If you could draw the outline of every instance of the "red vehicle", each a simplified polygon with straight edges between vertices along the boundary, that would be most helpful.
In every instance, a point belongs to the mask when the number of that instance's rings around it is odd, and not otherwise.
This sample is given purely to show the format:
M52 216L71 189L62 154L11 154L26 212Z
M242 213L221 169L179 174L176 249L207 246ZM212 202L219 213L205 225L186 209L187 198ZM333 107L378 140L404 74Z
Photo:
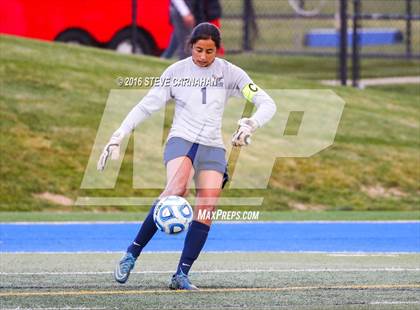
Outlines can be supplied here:
M46 0L39 1L34 0L8 0L0 2L0 33L52 41L60 41L109 48L125 52L131 52L132 1L132 0ZM168 44L172 30L169 20L169 0L137 0L137 14L138 42L141 53L158 55Z

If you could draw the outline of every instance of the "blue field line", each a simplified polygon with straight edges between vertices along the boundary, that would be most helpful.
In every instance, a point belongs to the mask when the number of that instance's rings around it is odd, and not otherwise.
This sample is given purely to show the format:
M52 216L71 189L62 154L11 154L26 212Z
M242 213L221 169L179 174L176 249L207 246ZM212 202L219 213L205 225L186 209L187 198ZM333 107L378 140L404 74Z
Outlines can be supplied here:
M420 253L420 222L412 222L265 222L243 223L213 223L204 251L219 252L229 251L254 252L321 252ZM124 251L138 231L139 223L4 223L0 225L0 252L113 252ZM151 242L146 246L145 251L161 252L182 251L185 233L170 236L158 231Z

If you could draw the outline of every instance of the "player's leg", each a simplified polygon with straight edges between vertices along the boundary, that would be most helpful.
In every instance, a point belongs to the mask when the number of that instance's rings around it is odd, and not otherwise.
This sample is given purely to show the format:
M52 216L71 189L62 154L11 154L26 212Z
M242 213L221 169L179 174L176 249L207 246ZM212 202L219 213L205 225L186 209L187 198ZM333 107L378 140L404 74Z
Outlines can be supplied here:
M194 171L191 160L185 155L168 161L166 166L167 180L167 184L164 190L160 195L158 199L155 200L134 241L126 251L132 253L135 258L137 258L144 247L150 240L158 229L154 223L153 214L155 205L160 198L172 195L183 196L187 193L188 185L192 178Z
M157 199L153 204L140 229L132 244L127 248L127 252L120 261L115 270L114 276L117 282L121 283L125 283L127 280L131 271L134 267L135 262L143 249L152 238L157 230L153 217L154 208L159 199ZM164 190L159 197L159 198L171 195L177 195L182 196L186 194L189 182L191 181L194 171L192 164L191 159L185 156L181 156L168 161L166 166L167 176L167 184Z
M194 210L194 218L189 228L185 239L184 246L178 266L176 274L172 278L170 286L171 289L179 289L194 290L198 288L191 284L188 278L188 273L192 265L199 255L207 239L211 223L211 219L207 218L201 218L197 215L214 211L218 199L221 193L224 174L219 171L209 170L201 170L196 178L197 191L196 204Z
M165 190L160 194L159 198L171 195L185 196L188 191L188 185L190 182L194 173L193 162L195 158L198 146L181 138L173 137L166 144L164 154L164 158L166 169L167 178ZM151 209L134 241L127 251L132 254L134 258L137 258L144 247L149 241L157 230L153 220L153 212L158 199L153 204Z
M166 167L167 175L167 183L165 189L161 194L159 198L173 195L185 197L188 195L188 187L194 175L194 168L192 162L190 158L186 156L183 156L173 159L168 162Z

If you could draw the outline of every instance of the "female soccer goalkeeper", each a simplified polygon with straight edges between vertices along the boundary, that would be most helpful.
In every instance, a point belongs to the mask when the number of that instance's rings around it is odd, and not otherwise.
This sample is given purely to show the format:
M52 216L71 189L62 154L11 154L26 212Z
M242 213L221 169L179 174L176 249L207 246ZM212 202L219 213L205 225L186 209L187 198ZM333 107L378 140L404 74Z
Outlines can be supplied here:
M243 118L238 121L238 128L232 137L232 144L239 147L246 145L252 133L271 119L277 109L275 103L262 89L258 88L243 70L225 60L216 57L217 50L221 45L221 36L218 28L210 23L201 23L193 29L189 42L192 56L171 65L162 74L159 85L155 85L148 93L129 113L119 128L112 136L102 153L98 162L98 170L103 170L109 156L117 157L122 139L151 114L164 106L171 98L175 100L175 114L164 152L164 158L167 174L167 184L159 198L171 195L185 196L188 186L193 177L196 185L196 202L193 219L186 236L182 253L176 273L171 278L170 289L193 290L198 289L188 280L188 272L205 244L212 220L202 220L196 215L213 211L224 184L227 180L225 150L221 132L223 111L228 98L232 96L242 96L255 104L258 110L249 118ZM128 247L127 252L118 263L114 274L116 281L122 283L126 282L138 256L157 230L153 218L153 205L132 244ZM183 81L182 86L178 81Z

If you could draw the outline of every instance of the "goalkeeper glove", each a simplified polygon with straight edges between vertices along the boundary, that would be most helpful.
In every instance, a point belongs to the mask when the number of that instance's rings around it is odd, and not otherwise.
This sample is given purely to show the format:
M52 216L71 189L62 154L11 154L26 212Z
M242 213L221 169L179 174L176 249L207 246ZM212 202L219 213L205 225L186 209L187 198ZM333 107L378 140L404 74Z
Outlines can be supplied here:
M103 171L106 165L107 160L108 160L110 156L112 160L117 160L119 157L121 140L122 141L124 137L124 133L119 130L117 130L112 136L109 141L104 148L101 154L97 163L97 170L102 171Z
M257 122L255 120L248 118L243 118L238 121L238 123L239 127L232 137L232 141L231 141L233 146L243 146L247 145L251 143L251 136L254 131L259 127Z

